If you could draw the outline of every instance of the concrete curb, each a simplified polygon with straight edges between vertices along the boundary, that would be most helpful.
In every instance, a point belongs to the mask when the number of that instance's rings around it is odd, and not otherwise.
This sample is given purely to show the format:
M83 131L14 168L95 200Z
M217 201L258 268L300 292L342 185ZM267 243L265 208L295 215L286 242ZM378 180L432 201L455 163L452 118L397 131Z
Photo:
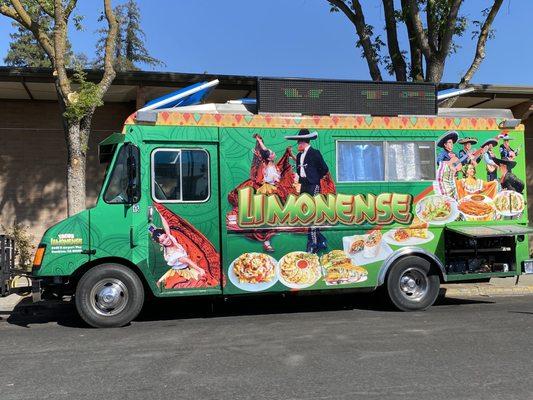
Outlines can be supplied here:
M1 298L0 299L0 312L4 313L8 313L13 311L13 310L21 301L30 295L26 295L22 296L17 294L11 294L5 297Z
M456 284L454 285L442 285L441 289L444 293L446 297L467 297L484 296L488 297L497 296L516 296L533 295L533 285L500 286L498 286L487 284Z

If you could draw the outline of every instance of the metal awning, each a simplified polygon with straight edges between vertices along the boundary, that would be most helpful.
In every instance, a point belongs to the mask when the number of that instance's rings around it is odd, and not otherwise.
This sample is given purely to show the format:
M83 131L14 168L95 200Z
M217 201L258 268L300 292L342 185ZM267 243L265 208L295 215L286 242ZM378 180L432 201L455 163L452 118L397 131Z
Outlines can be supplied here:
M447 230L458 233L462 235L474 238L497 237L522 235L529 234L533 234L533 227L531 227L520 225L496 225L492 226L462 226L446 227Z
M99 143L99 146L103 146L112 144L116 144L124 142L125 138L125 135L121 133L114 133L109 136Z

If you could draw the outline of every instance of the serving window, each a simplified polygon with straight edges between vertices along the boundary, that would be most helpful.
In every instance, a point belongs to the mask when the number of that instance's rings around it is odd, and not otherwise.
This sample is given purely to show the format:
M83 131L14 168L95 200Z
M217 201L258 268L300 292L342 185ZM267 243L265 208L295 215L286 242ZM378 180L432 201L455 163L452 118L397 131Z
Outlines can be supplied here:
M154 200L162 202L203 202L208 200L210 196L210 188L209 155L204 149L157 149L152 154L152 196Z
M350 140L338 140L336 143L337 165L337 179L338 183L361 182L398 181L430 181L435 179L435 143L430 141L372 141Z

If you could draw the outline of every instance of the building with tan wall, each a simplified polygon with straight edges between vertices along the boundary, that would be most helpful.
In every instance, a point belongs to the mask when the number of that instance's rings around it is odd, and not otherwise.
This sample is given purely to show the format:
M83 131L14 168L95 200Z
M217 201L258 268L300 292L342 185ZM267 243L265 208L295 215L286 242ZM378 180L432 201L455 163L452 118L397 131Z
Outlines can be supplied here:
M47 69L0 68L0 234L2 226L9 228L15 223L25 224L37 243L46 228L66 217L66 146L51 71ZM97 109L93 121L88 154L87 171L87 206L93 205L100 190L105 168L99 164L97 156L98 143L112 133L120 131L127 116L148 101L193 83L218 78L221 82L211 97L215 102L255 95L255 78L233 76L215 77L206 75L140 72L118 74L105 99L105 105ZM90 72L89 79L98 79L98 72Z
M66 217L66 196L65 192L66 174L66 149L51 71L46 69L0 68L0 224L8 227L17 222L27 226L35 241L39 239L46 228ZM97 144L108 135L121 130L122 124L126 117L148 101L182 87L198 82L218 78L220 83L209 100L219 102L245 97L255 97L256 77L140 72L119 73L105 98L105 105L98 109L93 120L87 167L87 188L88 206L93 204L100 189L104 171L97 158ZM476 91L463 96L456 102L455 107L479 108L508 108L526 123L526 156L533 158L533 87L509 87L489 85L475 85ZM533 162L527 162L527 171L530 215L533 215ZM89 79L98 79L98 72L89 72Z

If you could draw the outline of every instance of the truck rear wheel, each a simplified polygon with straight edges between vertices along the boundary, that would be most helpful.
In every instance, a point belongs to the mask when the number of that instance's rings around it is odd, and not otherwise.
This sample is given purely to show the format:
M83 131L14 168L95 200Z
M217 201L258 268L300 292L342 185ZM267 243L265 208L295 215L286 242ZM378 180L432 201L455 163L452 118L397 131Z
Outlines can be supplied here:
M91 269L84 274L78 283L75 296L75 304L80 317L91 326L100 328L124 326L133 320L140 313L144 300L144 291L142 283L138 276L130 268L117 264L103 264Z
M392 267L387 277L386 286L386 290L388 297L394 306L403 311L411 311L424 310L431 306L435 301L439 293L440 283L439 276L432 271L430 262L418 256L408 256L397 261Z

